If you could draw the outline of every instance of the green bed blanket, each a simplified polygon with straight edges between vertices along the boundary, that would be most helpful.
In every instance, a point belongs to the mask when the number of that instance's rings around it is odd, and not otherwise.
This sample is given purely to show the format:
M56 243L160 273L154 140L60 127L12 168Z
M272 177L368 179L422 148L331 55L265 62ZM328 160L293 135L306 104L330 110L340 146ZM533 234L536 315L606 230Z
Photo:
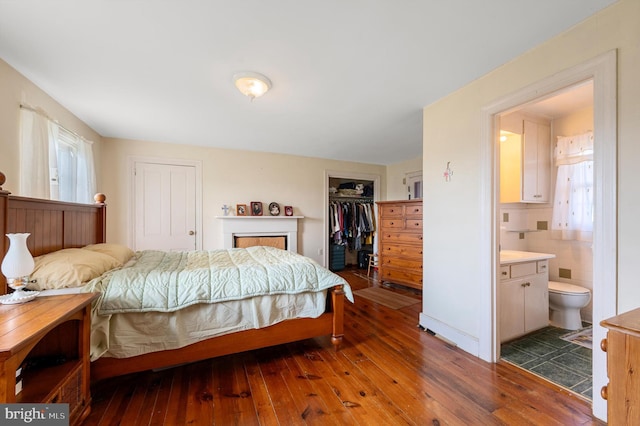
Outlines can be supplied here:
M343 285L347 299L353 302L352 291L345 280L309 258L292 252L265 246L257 246L244 249L228 249L208 251L166 252L149 250L136 253L136 259L130 266L111 271L92 281L84 289L88 291L97 291L102 293L97 306L99 315L129 312L172 312L194 304L235 300L271 294L295 294L305 292L323 291L337 285Z

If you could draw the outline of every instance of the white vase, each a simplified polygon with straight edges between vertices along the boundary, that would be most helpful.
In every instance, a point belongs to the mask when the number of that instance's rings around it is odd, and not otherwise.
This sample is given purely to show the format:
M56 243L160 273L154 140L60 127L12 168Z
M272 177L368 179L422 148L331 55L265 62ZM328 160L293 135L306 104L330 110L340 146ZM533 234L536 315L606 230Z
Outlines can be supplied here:
M16 279L28 276L33 272L34 266L34 261L32 256L27 247L26 243L29 233L17 233L13 234L6 234L10 241L9 249L5 256L1 266L1 270L4 276L8 279Z

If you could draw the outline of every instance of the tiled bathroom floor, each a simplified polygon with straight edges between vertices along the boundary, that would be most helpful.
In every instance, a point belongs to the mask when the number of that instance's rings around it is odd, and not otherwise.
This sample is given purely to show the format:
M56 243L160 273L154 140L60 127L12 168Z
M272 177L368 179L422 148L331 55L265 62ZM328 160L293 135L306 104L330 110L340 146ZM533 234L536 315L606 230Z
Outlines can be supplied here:
M561 339L560 337L571 331L550 326L520 338L506 343L501 346L501 355L502 359L531 372L565 388L587 399L592 400L592 350L576 344Z

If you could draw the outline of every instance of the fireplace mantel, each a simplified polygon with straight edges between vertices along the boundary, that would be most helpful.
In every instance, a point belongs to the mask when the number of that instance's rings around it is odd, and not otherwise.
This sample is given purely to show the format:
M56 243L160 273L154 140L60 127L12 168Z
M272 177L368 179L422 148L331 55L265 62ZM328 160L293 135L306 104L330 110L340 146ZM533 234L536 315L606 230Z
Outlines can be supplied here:
M251 236L279 236L283 235L287 237L287 250L297 253L297 242L298 220L304 218L304 216L217 216L217 219L222 220L223 240L224 248L234 248L234 237Z

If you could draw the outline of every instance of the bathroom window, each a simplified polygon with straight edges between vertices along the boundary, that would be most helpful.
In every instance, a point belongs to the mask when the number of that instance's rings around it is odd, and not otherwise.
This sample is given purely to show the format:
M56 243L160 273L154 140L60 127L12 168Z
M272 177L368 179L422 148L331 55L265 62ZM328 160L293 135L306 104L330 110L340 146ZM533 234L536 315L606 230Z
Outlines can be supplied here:
M556 186L553 209L552 230L552 237L565 240L592 241L594 208L593 199L593 135L591 131L584 134L567 137L558 137L557 143L554 154L555 163L557 170Z

